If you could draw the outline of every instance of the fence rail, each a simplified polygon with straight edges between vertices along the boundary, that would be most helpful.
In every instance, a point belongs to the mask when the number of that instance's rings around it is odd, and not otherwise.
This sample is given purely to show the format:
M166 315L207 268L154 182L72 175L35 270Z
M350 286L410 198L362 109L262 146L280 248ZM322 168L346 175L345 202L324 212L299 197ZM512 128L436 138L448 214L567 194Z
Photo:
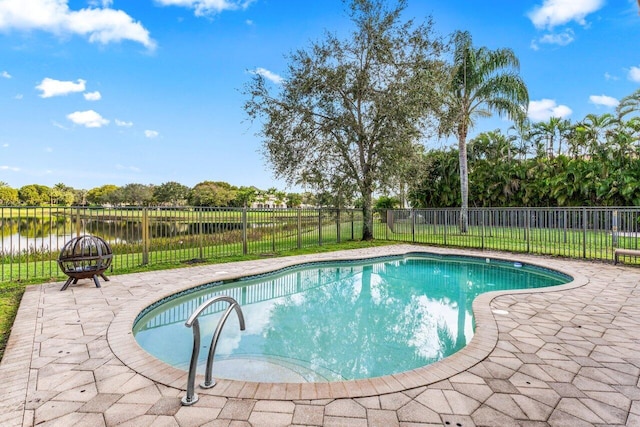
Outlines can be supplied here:
M186 208L147 207L113 208L56 207L0 207L0 282L56 278L64 278L57 265L57 258L65 243L73 237L87 234L100 236L110 244L114 253L111 271L116 272L140 265L186 262L252 254L266 254L356 239L362 234L362 212L357 210L333 209L255 209L192 207Z
M468 213L468 228L466 233L460 233L460 209L450 209L388 210L382 219L386 224L384 238L388 240L406 241L437 245L550 255L596 260L613 260L615 248L637 249L640 232L640 208L532 208L470 209Z
M173 207L90 208L84 207L0 207L0 283L64 277L56 262L60 250L69 239L86 234L97 235L111 244L114 254L112 272L124 271L135 266L196 261L235 256L264 254L360 239L362 232L362 211L347 209L245 209L237 208ZM375 239L457 247L487 249L597 260L613 260L614 248L638 249L640 230L640 208L578 208L497 208L469 209L469 225L466 233L459 232L460 209L418 209L382 210L375 215L374 234Z

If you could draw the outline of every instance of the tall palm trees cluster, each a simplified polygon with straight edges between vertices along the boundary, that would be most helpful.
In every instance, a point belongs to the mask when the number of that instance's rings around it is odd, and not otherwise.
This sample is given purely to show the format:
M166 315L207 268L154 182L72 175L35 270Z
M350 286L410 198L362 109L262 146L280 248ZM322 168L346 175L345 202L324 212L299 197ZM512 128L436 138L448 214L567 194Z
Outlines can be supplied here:
M466 148L469 166L469 198L472 206L623 206L640 205L640 90L622 99L613 113L591 114L576 122L555 117L536 123L522 121L511 127L506 134L498 130L482 133L469 141ZM459 190L459 150L433 150L423 156L421 168L425 171L423 179L410 188L409 197L414 206L431 207L457 207L462 197Z

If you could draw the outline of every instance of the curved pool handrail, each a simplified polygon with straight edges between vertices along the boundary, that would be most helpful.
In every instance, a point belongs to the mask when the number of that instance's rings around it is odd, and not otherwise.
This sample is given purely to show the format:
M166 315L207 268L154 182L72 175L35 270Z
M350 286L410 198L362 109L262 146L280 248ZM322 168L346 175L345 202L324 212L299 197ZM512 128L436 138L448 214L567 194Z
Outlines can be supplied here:
M199 385L202 388L211 388L215 385L215 381L212 377L212 369L215 350L223 327L232 311L236 310L240 325L240 330L245 330L245 323L242 311L236 300L228 296L216 296L201 304L193 313L186 322L184 326L193 328L193 346L188 377L187 388L187 394L181 400L182 404L186 406L192 405L198 401L198 396L194 391L194 385L200 346L200 330L198 317L203 311L216 302L224 301L230 304L225 311L219 321L213 336L207 359L205 377L205 381Z

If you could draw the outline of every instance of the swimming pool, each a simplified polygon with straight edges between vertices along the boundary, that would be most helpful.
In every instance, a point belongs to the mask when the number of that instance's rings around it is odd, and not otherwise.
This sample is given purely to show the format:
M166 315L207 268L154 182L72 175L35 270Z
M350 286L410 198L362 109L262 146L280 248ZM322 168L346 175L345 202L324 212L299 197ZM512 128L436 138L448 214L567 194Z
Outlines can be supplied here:
M208 284L159 302L141 313L134 325L135 340L150 354L178 368L187 370L192 346L192 332L183 324L198 305L216 295L228 295L240 302L246 321L247 330L240 333L235 316L230 318L218 344L214 367L215 377L264 382L323 382L375 377L406 371L430 364L458 351L470 341L474 329L471 304L476 295L493 290L528 289L557 285L571 281L571 277L545 269L517 263L467 257L410 254L360 261L321 263L299 266L252 278ZM206 350L219 317L226 305L213 305L200 320L203 333L202 344ZM206 358L206 351L200 350L202 364Z

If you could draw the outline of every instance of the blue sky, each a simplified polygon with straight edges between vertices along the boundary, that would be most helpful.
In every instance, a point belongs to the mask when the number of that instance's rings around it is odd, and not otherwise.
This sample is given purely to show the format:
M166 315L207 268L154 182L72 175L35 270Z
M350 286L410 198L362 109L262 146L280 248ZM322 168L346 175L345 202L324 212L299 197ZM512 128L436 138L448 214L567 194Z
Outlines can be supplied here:
M73 187L88 189L105 184L124 185L128 183L158 184L175 180L190 187L204 180L225 181L234 185L286 189L285 182L276 181L260 153L259 125L249 123L243 109L242 88L253 72L261 72L276 81L287 74L287 54L322 38L325 30L344 35L351 28L342 0L0 0L0 179L16 189L32 182L51 186L60 182ZM530 117L537 122L553 115L577 121L589 113L612 112L618 100L640 88L640 19L636 0L410 0L404 17L421 21L432 14L438 33L445 36L458 29L471 31L475 46L512 48L521 61L521 73L531 93ZM483 130L510 127L509 123L494 118L479 123L471 136ZM428 141L429 146L449 145L452 141Z

